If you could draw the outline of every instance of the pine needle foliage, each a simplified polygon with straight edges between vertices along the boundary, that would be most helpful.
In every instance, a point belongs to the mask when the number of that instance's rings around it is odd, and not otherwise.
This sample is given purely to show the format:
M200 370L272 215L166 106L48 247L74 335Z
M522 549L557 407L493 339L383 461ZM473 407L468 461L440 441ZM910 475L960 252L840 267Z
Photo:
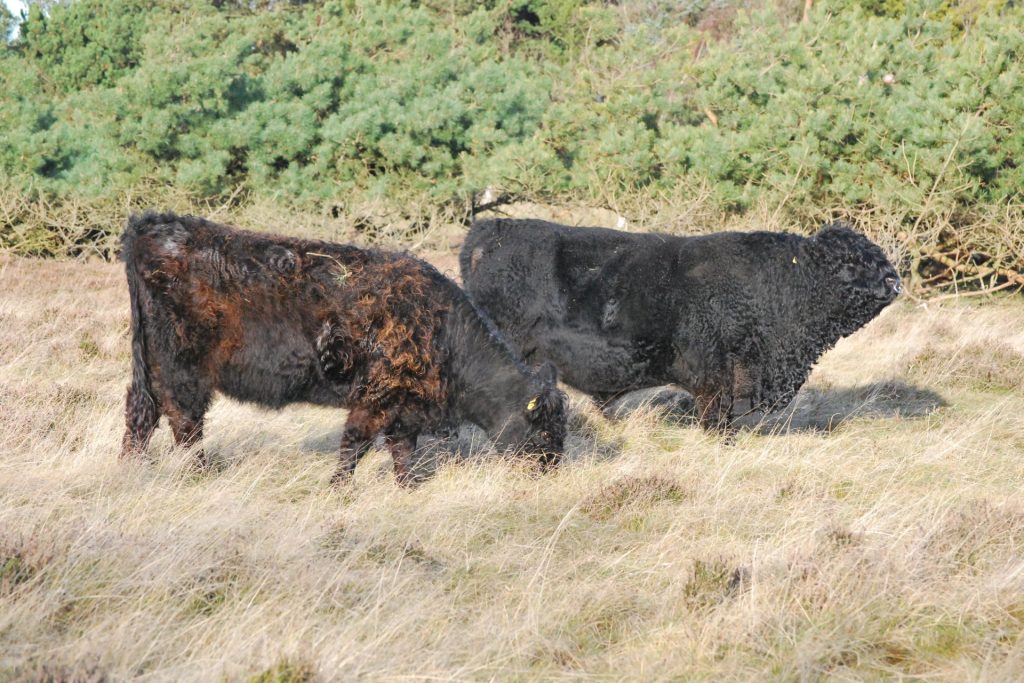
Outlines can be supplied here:
M700 4L534 0L470 2L336 0L288 3L115 0L78 0L31 6L18 35L0 50L0 182L19 201L123 206L129 195L160 203L161 189L202 201L255 197L300 211L329 212L374 202L408 214L456 214L485 188L548 203L575 202L627 211L704 187L707 204L722 215L745 215L766 206L799 229L836 214L867 217L901 231L904 253L939 250L960 264L979 258L1006 272L1018 272L1024 260L1010 230L969 229L1021 206L1024 100L1024 9L998 0L980 3L835 0L819 5L802 21L782 4L739 2ZM0 245L30 253L41 238L21 239L12 210L0 212Z

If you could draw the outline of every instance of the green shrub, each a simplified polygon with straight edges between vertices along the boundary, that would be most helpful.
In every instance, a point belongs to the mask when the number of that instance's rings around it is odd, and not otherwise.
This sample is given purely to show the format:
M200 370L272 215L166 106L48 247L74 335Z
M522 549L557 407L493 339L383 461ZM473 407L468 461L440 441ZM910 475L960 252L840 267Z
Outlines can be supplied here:
M73 89L101 85L113 85L120 77L139 65L140 54L139 41L145 30L153 3L143 0L64 0L50 4L46 13L38 3L29 5L28 16L22 25L20 42L25 53L35 65L45 73L47 90L60 93Z
M399 211L464 206L471 195L489 186L543 200L629 207L689 187L709 187L708 203L736 215L766 205L791 224L809 225L829 214L867 212L903 226L919 244L938 242L938 226L966 226L1020 203L1024 149L1024 34L1019 30L1024 11L1001 0L913 4L834 1L796 24L785 9L738 11L752 2L621 5L575 0L518 0L484 3L347 0L286 4L80 0L53 4L47 15L34 4L19 39L0 53L0 182L27 201L117 203L141 186L174 188L202 200L248 195L312 211L363 202L382 202ZM18 244L10 218L0 229L0 244ZM727 32L708 18L725 7L731 11Z
M17 19L11 11L4 4L0 3L0 44L7 44L17 24Z

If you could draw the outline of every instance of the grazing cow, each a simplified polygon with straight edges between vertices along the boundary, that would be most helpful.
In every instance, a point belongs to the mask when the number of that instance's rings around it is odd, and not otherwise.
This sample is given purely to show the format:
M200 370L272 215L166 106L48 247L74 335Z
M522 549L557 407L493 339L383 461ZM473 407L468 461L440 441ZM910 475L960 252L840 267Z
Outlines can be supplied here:
M533 220L480 220L474 224L459 256L464 288L529 362L544 359L555 363L565 382L605 402L629 390L674 383L693 393L704 427L728 427L738 411L779 409L790 401L824 351L874 318L902 289L895 270L877 245L842 224L827 225L811 238L779 232L723 233L693 237L629 233L597 228L577 228Z
M377 435L383 434L400 483L409 478L409 459L419 433L447 429L463 419L483 427L499 448L517 447L537 456L544 468L556 464L562 452L566 419L564 394L557 388L553 366L546 365L531 373L458 287L426 263L407 255L247 232L194 217L151 213L130 219L122 240L131 304L133 377L127 393L124 454L145 450L161 414L167 416L177 444L190 445L201 440L203 418L215 389L239 400L274 408L297 402L349 408L335 482L347 480Z

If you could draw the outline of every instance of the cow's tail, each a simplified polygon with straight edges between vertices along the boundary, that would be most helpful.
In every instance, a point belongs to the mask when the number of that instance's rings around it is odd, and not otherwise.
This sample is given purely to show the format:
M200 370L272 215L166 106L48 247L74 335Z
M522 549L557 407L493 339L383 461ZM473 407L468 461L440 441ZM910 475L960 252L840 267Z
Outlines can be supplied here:
M149 295L145 284L138 271L138 257L136 241L141 231L150 218L149 214L142 216L132 216L122 236L121 258L125 264L130 303L130 322L132 361L132 375L126 398L126 430L123 442L122 456L128 456L145 450L159 417L159 412L153 392L151 373L148 360L145 320L145 316Z

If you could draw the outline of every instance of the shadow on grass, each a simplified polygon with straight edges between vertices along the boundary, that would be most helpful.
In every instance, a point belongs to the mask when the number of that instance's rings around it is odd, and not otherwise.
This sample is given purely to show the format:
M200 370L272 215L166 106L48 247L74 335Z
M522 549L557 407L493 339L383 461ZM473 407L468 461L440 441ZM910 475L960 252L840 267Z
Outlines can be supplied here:
M919 418L947 405L945 399L933 390L898 381L885 381L850 387L832 387L828 388L804 387L785 409L767 414L756 410L737 419L737 425L761 433L782 434L792 432L819 431L830 432L852 418ZM622 418L639 409L653 409L662 411L666 420L682 425L695 424L697 415L693 398L689 393L672 387L664 386L632 392L614 401L604 408L605 415L611 418Z
M456 432L436 434L421 434L417 440L416 449L412 457L411 472L414 481L421 482L430 477L442 466L449 463L468 462L476 460L493 459L500 457L491 449L485 432L472 424L464 424ZM304 440L301 446L303 451L337 455L344 428L344 419L341 419L339 426L335 429L320 432ZM377 436L371 450L386 451L383 436ZM387 465L381 468L384 476L384 468L391 472L391 460L389 455L386 461ZM357 467L365 467L363 463Z
M854 418L867 418L884 419L897 418L912 419L924 417L949 404L942 396L933 390L898 381L883 381L853 387L807 388L800 391L792 403L781 411L758 420L757 430L763 433L779 433L813 431L829 432L838 428L845 422Z
M430 478L444 465L505 461L523 469L540 474L542 470L534 456L520 453L503 454L495 451L484 430L470 423L465 423L454 432L447 434L421 434L417 440L417 445L411 461L411 473L414 481L418 483ZM621 452L622 442L604 440L585 429L570 429L562 459L563 464L586 458L612 459ZM322 433L303 441L302 446L303 451L321 453L337 453L343 429L339 429ZM390 456L379 465L379 476L390 476L392 462ZM377 437L372 450L386 451L382 437Z
M737 426L765 435L807 432L831 432L852 418L921 418L948 404L936 391L899 381L885 381L850 387L804 387L791 404L784 409L767 415L756 412L737 418ZM465 423L455 433L420 436L411 468L416 481L428 479L445 464L492 461L504 458L530 469L535 461L528 455L504 456L494 452L483 430ZM661 413L665 421L683 427L696 427L696 412L693 399L689 393L670 386L663 386L631 392L613 401L602 409L604 417L610 419L625 419L636 410L653 410ZM602 417L589 411L570 411L570 428L562 463L588 459L607 460L617 458L625 443L601 428ZM300 442L300 451L324 454L337 454L343 429L345 413L339 410L337 427L316 430ZM205 474L220 472L230 467L239 457L217 457L218 450L214 443L213 456ZM269 433L263 441L273 443L274 435ZM383 449L382 439L378 439L374 449ZM390 458L385 469L390 470Z

